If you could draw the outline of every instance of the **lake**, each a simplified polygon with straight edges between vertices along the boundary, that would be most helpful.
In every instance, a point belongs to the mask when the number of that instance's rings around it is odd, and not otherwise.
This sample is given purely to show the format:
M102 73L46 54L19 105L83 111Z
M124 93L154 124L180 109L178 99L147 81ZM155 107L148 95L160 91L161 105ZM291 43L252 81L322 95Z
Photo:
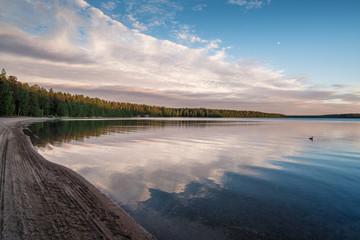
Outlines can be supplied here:
M159 239L360 239L360 120L322 119L142 119L112 120L52 121L33 124L23 131L30 136L37 151L48 160L70 168L84 177L117 203L145 228ZM314 136L313 141L308 138Z

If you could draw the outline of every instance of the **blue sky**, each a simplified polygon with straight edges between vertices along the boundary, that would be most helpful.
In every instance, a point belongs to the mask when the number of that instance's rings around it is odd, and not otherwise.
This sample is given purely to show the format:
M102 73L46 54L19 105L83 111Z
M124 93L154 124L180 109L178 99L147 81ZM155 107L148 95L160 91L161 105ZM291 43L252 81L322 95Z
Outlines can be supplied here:
M360 88L360 26L360 1L352 0L342 1L248 0L188 0L184 1L162 0L112 0L108 1L58 0L45 1L35 0L0 0L1 5L7 10L0 13L0 21L4 27L0 30L0 63L9 73L19 76L20 80L35 83L56 89L114 100L179 107L201 107L255 110L293 114L310 114L344 112L359 112Z
M357 82L360 71L360 49L359 45L360 37L360 1L294 1L288 0L258 1L261 5L252 6L249 1L243 5L232 4L228 1L214 0L163 1L158 6L150 1L112 1L106 2L93 0L88 2L122 22L129 27L136 27L128 17L129 13L148 29L138 27L142 32L161 39L167 39L196 48L196 44L178 40L176 33L181 30L182 25L189 26L191 34L204 39L212 40L221 39L220 47L228 47L228 61L235 61L239 59L252 59L269 63L276 68L284 70L288 74L306 76L321 84L337 83L341 80L347 82ZM166 18L160 10L158 16L150 11L151 7L146 11L139 11L135 8L147 5L160 7L169 14ZM153 26L153 21L161 18L162 24ZM130 3L135 9L129 10Z

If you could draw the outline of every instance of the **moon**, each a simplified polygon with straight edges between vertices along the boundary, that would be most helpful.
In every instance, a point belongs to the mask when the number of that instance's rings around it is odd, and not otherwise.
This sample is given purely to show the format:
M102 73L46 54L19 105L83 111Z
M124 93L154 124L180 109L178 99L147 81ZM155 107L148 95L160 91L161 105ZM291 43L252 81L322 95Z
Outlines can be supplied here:
M280 45L280 41L278 41L277 44Z

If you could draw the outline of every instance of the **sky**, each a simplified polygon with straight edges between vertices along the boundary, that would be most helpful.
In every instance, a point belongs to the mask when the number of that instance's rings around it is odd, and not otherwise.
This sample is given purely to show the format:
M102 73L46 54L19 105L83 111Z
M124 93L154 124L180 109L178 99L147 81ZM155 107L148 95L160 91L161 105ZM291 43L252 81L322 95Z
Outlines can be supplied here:
M199 107L272 112L288 114L320 114L360 112L360 0L319 0L315 1L303 0L117 0L0 0L0 68L5 68L8 74L17 76L19 81L67 92L102 98L107 100L173 107Z

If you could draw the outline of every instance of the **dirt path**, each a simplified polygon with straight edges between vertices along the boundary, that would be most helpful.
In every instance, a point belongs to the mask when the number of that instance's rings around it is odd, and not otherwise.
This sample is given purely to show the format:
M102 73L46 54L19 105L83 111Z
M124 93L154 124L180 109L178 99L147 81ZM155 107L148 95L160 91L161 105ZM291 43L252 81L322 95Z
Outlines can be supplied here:
M34 150L28 137L23 134L22 127L28 119L0 119L0 233L0 239L133 239L155 239L142 228L120 208L78 174L64 167L50 162L45 159Z

